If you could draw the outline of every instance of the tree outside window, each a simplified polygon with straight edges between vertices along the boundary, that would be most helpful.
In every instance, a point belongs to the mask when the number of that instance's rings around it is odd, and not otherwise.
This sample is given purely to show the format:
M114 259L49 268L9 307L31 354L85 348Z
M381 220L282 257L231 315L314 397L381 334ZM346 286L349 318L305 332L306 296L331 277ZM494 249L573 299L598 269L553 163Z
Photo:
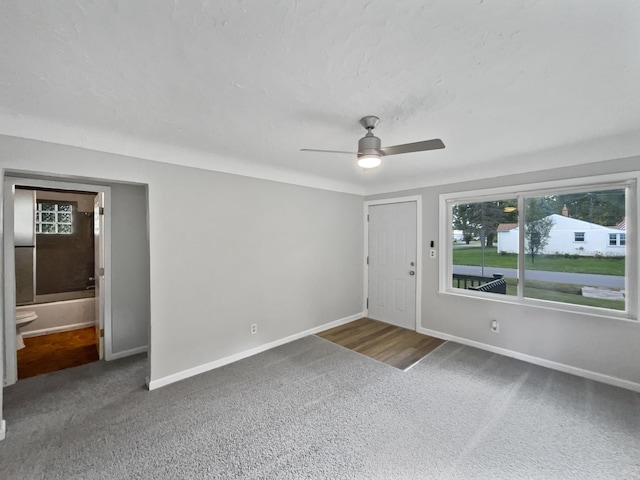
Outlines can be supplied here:
M525 219L525 245L526 253L530 255L531 263L535 262L535 257L544 250L548 243L551 230L553 226L553 220L550 216L551 210L544 197L540 198L531 198L526 200Z

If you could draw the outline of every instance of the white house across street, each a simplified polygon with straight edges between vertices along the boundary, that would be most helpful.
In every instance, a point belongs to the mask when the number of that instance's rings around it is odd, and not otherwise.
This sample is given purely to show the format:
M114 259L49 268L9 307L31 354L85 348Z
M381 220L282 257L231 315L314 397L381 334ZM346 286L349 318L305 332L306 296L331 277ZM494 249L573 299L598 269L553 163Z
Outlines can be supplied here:
M541 254L558 255L567 254L585 256L625 256L626 244L626 233L624 227L624 221L616 227L607 227L557 214L551 214L546 218L551 218L553 223L547 244ZM497 230L497 253L518 253L518 237L519 229L517 224L500 224Z

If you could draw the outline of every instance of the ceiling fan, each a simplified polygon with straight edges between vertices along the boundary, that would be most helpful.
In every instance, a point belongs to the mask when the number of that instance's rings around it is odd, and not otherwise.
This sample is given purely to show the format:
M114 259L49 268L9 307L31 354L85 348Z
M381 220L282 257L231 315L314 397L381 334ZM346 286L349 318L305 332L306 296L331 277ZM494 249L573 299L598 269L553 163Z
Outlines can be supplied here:
M365 116L360 120L360 124L367 130L367 134L358 141L358 152L335 151L331 150L301 149L301 151L326 153L355 154L358 158L357 162L360 167L365 168L375 168L381 164L381 158L384 156L423 151L446 148L441 139L435 139L412 143L386 147L381 147L381 139L373 135L373 130L379 122L379 118L375 116Z

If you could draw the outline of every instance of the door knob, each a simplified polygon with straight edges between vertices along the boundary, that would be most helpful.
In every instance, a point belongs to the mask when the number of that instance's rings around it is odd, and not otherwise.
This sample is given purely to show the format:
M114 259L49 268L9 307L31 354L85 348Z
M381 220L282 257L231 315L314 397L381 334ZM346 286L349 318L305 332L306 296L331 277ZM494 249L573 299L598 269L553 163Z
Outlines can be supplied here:
M410 271L409 274L411 276L415 275L415 272L414 271Z

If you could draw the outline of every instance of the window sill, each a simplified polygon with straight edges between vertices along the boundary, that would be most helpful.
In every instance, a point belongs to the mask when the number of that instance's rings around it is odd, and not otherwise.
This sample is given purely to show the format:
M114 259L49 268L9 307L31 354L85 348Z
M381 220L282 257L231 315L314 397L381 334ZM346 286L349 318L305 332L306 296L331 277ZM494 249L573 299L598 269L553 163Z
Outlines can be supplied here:
M563 303L497 294L488 294L480 292L474 292L462 289L450 289L446 290L439 290L438 295L470 298L485 301L501 303L529 308L535 308L550 311L582 315L594 317L605 318L609 320L620 320L640 325L637 318L627 312L611 310L597 307L588 307Z

